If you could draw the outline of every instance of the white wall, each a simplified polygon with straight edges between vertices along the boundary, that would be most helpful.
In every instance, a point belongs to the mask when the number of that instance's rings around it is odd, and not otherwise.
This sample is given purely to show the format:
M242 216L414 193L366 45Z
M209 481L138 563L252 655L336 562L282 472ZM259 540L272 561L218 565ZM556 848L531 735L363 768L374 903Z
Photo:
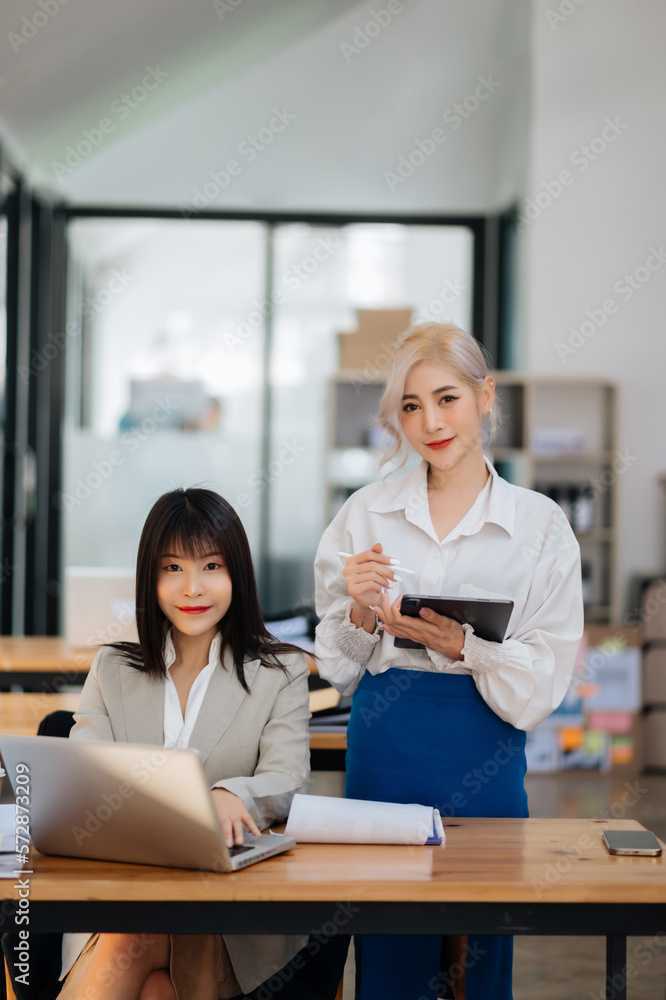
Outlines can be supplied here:
M35 39L7 58L10 72L32 71L24 87L11 87L3 114L9 133L23 142L32 178L75 203L241 209L459 213L504 209L524 186L528 84L529 0L389 0L372 2L308 5L321 12L318 18L304 10L308 2L273 5L247 0L221 22L209 0L189 0L187 7L208 47L181 53L174 51L174 23L157 35L148 19L124 9L114 18L108 3L100 16L110 20L109 42L95 34L96 47L64 53L77 37L79 11L67 5ZM141 83L147 64L160 66L165 77L130 114L117 98L132 83ZM429 153L411 175L392 184L385 175L397 172L401 157L422 158L416 142L424 143ZM109 53L115 52L123 73L114 81ZM251 148L246 139L263 132L267 145ZM50 115L39 114L44 91L49 95ZM84 99L82 80L89 78L91 94ZM103 118L112 131L103 135L98 126ZM275 107L294 117L275 119ZM0 11L0 25L16 21ZM236 161L236 173L224 172L229 161ZM436 128L443 138L436 146L431 137ZM104 66L101 74L93 63L95 53ZM467 100L462 118L454 109ZM85 153L77 164L76 146ZM95 148L85 136L93 131Z
M666 34L666 6L657 0L629 4L616 0L535 0L533 26L533 73L528 200L542 192L541 203L546 205L545 186L567 168L570 172L569 184L524 229L522 284L525 291L525 362L530 370L566 376L586 373L618 381L623 401L620 422L621 446L634 460L619 481L621 500L619 568L625 589L631 574L648 574L664 570L666 505L657 479L666 469L666 339L663 332L666 261L649 260L654 271L638 271L638 290L627 289L623 276L644 267L653 247L666 251L666 201L663 196L666 137L663 108L666 91L666 62L663 51ZM607 120L619 121L620 131L594 161L578 150L600 136ZM592 336L572 337L571 326L579 330L590 310L602 325L586 328ZM612 298L616 311L603 316L603 303ZM555 23L559 7L573 12Z

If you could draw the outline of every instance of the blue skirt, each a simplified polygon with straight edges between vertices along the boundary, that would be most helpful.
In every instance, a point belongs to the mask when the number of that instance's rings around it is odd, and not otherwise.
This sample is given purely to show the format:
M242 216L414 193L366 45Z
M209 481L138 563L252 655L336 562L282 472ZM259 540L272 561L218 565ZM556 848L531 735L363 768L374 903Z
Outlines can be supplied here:
M500 719L482 699L471 676L393 669L377 675L365 673L354 695L348 732L346 797L401 803L420 803L438 808L445 822L454 817L527 817L528 811L524 787L526 734ZM357 1000L430 1000L447 994L440 992L439 976L441 936L365 936L357 940ZM512 938L469 935L466 977L466 1000L511 1000Z

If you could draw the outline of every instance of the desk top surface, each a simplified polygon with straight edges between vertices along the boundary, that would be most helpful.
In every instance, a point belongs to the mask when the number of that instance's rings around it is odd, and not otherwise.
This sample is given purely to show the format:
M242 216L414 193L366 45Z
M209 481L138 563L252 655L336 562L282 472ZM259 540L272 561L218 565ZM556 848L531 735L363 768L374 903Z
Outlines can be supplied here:
M299 844L294 850L230 875L32 855L30 882L30 901L283 901L443 902L666 903L666 860L661 858L611 857L602 845L602 829L643 829L633 820L511 819L466 819L445 823L447 843L440 847ZM3 881L4 897L17 898L11 880Z
M70 645L63 636L11 636L0 636L0 671L49 671L65 669L86 673L98 650L97 646L77 647ZM621 632L631 645L637 642L637 631L634 627L620 626L604 626L586 625L586 632L589 644L593 645L610 633ZM316 667L313 659L308 657L312 672L316 672Z
M26 636L0 636L0 671L56 671L61 670L66 673L87 673L95 656L98 651L97 647L73 647L62 637Z
M37 692L0 692L0 733L4 734L27 735L35 735L39 725L44 716L54 711L61 710L75 712L78 706L79 695L74 693L60 694Z
M79 647L70 645L64 637L32 636L0 636L0 672L53 672L62 671L66 674L87 673L100 646ZM310 655L306 654L311 673L317 674L315 661ZM77 678L66 676L63 680L71 682Z

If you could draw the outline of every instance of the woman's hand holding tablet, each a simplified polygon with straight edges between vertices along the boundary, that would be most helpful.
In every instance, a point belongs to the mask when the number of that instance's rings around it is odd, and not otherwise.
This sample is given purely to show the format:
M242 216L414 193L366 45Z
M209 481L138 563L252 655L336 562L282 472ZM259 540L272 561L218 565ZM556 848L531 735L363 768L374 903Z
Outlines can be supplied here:
M418 609L418 617L402 614L402 603L404 599L402 594L390 605L386 594L382 594L380 603L373 608L387 633L397 638L419 644L457 660L462 659L465 635L459 622L439 614L430 608L422 606Z

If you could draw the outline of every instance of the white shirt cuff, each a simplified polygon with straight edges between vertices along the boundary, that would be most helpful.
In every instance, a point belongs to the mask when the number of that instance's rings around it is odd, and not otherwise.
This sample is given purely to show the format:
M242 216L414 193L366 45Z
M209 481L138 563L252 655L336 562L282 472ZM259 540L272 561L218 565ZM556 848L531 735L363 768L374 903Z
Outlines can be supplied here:
M351 600L348 605L343 620L334 633L334 639L338 648L343 655L354 662L365 665L372 655L375 644L381 639L380 623L378 618L373 632L368 634L362 626L357 628L351 620L351 612L355 601Z
M498 674L508 657L508 652L504 650L502 644L481 639L474 633L473 627L466 622L462 627L465 634L465 640L462 653L462 663L473 673L492 675Z
M460 660L456 660L441 652L434 650L426 646L426 651L436 671L445 672L453 667L457 673L462 664Z

